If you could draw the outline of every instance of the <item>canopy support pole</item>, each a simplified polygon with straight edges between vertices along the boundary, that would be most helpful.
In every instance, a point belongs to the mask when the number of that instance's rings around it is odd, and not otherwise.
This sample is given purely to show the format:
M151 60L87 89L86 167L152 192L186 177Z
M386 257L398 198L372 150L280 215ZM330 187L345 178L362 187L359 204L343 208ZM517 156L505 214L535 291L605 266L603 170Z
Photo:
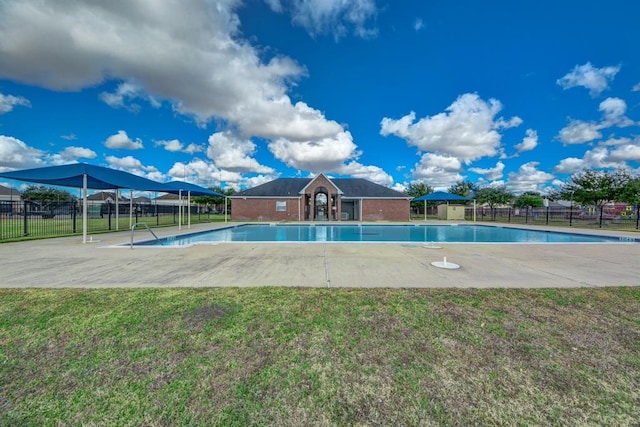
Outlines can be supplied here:
M187 228L190 229L191 227L191 191L189 190L187 194L188 195L187 200L187 219L188 217L187 224Z
M178 226L178 230L181 230L182 226L182 190L179 190L178 208L179 208L178 222L179 222Z
M473 221L476 222L476 199L474 199L473 202Z
M120 189L118 188L116 188L115 197L115 204L116 210L115 214L116 224L115 228L117 232L119 229L119 207Z
M83 234L82 243L85 244L87 240L87 194L88 178L86 172L83 176L83 181L82 196L83 200L82 217L82 224Z
M132 217L133 213L133 190L130 189L129 192L130 203L129 216L129 229L131 229L133 225L133 221Z

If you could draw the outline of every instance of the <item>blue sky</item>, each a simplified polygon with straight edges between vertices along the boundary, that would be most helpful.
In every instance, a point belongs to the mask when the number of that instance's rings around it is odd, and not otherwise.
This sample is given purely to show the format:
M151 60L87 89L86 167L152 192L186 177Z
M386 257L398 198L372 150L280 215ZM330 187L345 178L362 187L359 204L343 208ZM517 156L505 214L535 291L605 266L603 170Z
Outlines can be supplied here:
M482 185L505 185L514 192L545 191L583 169L627 168L634 176L640 173L640 1L626 0L603 3L589 0L537 1L280 0L160 1L0 0L0 171L78 162L109 166L161 181L182 179L206 186L246 188L280 177L310 176L322 172L330 176L364 178L400 190L416 180L441 190L464 178Z

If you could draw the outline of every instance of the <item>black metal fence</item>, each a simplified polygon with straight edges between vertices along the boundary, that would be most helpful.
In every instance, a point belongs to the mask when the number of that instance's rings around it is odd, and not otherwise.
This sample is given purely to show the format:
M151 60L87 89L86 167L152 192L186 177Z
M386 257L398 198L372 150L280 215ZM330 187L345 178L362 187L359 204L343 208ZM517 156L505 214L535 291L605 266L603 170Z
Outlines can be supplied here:
M476 207L474 217L474 208L470 206L465 207L465 221L485 221L518 224L543 225L585 228L596 228L624 230L640 230L640 205L619 205L617 206L559 207L517 208L509 207L502 208ZM412 207L411 217L417 220L438 218L438 210L436 204L425 207L419 206Z
M498 208L476 207L474 217L474 207L465 208L465 220L490 221L519 224L550 225L589 228L604 228L622 230L638 230L640 225L640 205L632 206L632 205L615 208L604 206L572 207L508 208Z
M21 201L0 201L0 241L28 238L38 238L55 237L82 233L82 202L43 202ZM145 222L149 227L158 226L178 225L179 220L182 216L182 223L186 225L188 208L191 212L191 222L196 223L213 221L215 216L212 212L199 206L182 206L182 215L178 204L173 205L149 203L119 204L116 216L116 205L112 203L96 202L87 202L87 232L92 233L114 231L118 230L123 231L129 229L131 222Z

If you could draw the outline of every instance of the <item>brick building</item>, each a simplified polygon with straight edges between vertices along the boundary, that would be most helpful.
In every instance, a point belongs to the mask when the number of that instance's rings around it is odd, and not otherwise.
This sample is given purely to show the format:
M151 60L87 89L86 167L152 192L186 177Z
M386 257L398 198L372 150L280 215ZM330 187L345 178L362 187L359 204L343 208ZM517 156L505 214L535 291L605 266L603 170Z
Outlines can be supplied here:
M410 213L409 205L411 198L405 194L364 179L331 179L322 173L314 178L281 178L237 193L231 197L232 204L231 213L232 220L245 221L257 220L276 221L319 221L330 220L334 221L355 220L373 221L377 220L408 221Z

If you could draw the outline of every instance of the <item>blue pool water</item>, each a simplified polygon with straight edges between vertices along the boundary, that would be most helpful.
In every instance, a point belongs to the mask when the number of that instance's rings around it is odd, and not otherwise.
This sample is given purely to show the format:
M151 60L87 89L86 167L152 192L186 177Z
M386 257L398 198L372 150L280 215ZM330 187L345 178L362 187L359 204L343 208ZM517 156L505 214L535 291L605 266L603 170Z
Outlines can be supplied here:
M158 241L146 241L135 244L139 246L183 246L201 243L234 242L399 242L430 243L434 242L461 243L588 243L639 242L640 240L631 238L593 236L591 235L475 225L328 225L246 224L186 235L163 238Z

